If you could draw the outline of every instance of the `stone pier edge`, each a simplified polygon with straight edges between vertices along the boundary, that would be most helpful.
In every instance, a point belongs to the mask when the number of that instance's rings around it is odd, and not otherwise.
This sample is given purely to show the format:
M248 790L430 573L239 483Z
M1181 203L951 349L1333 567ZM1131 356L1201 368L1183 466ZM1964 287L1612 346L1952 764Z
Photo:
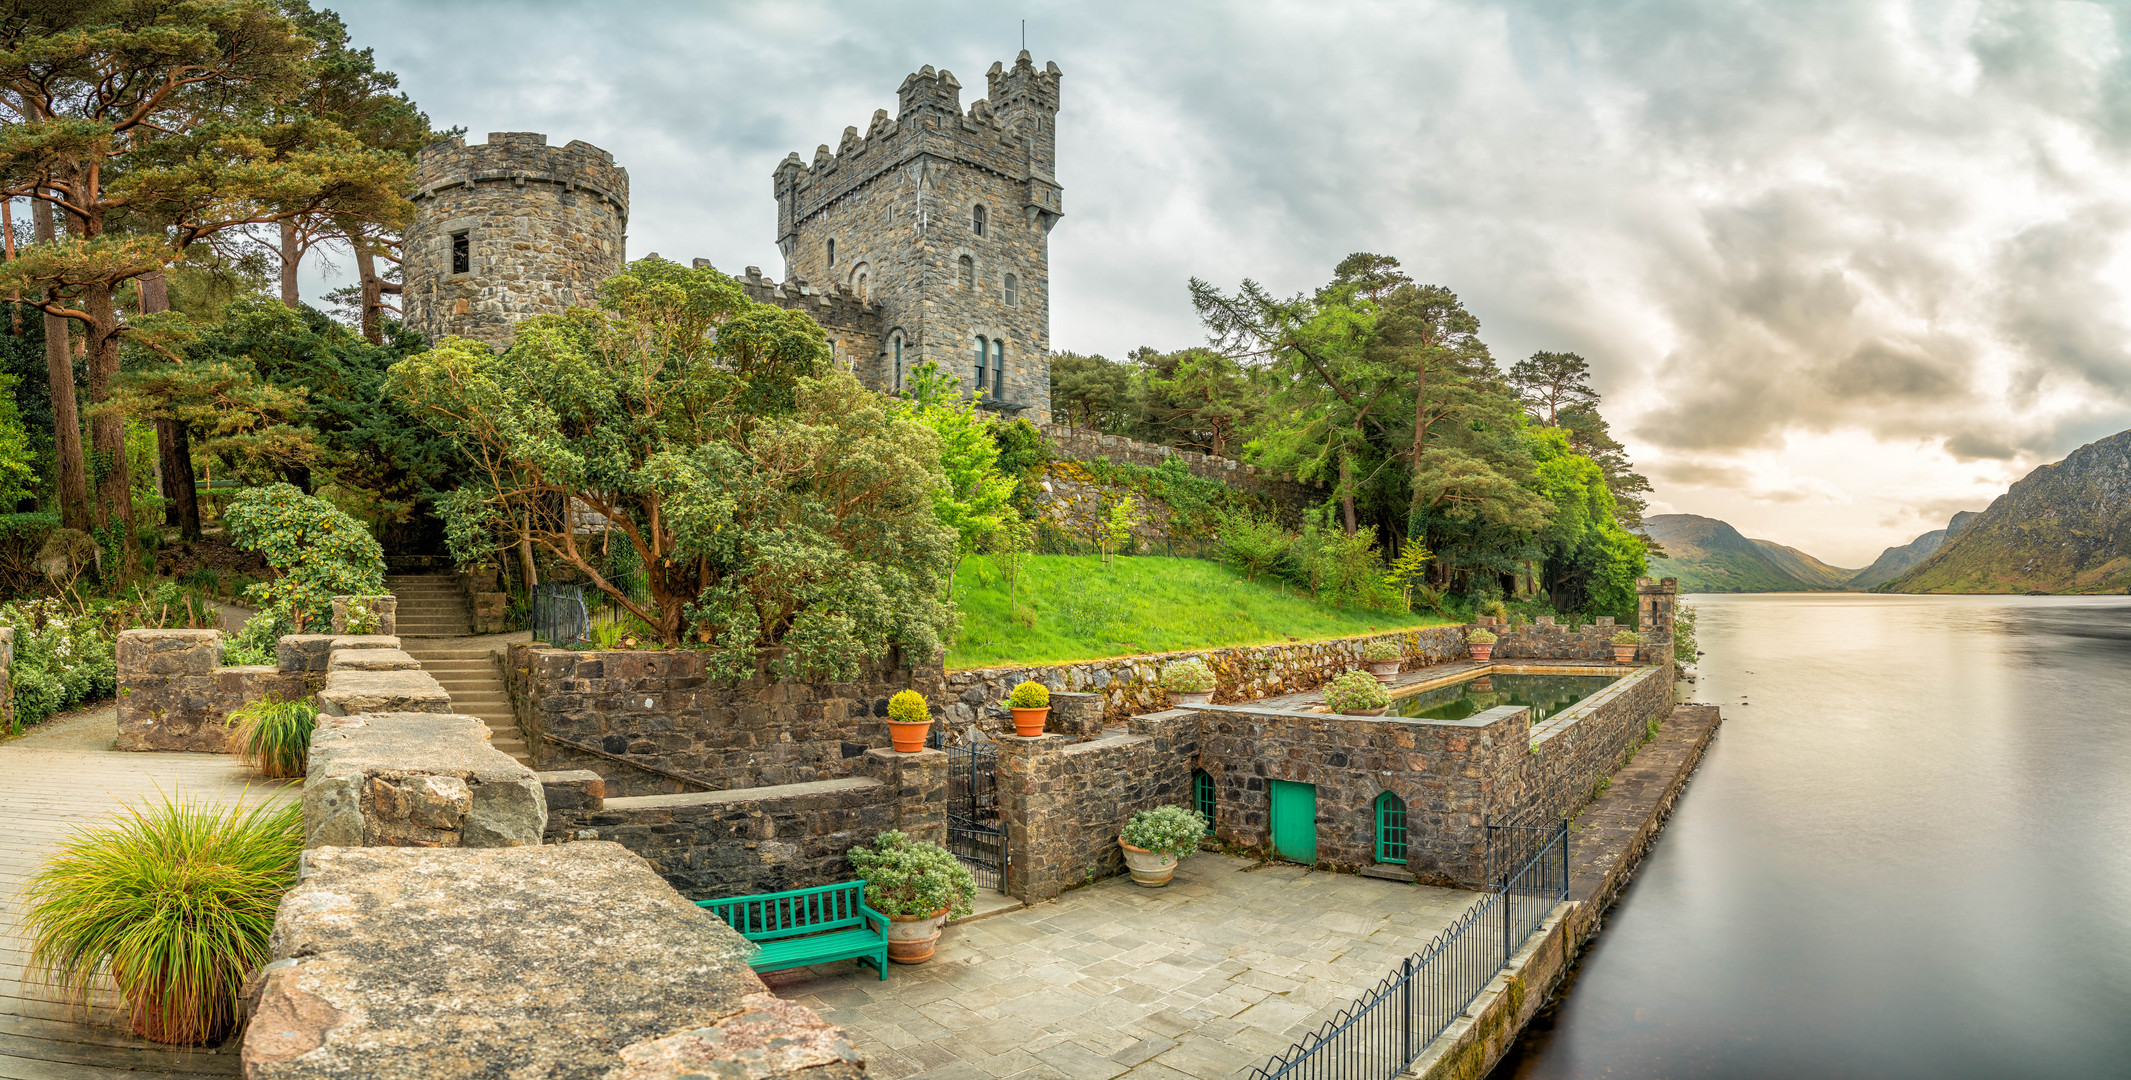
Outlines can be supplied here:
M1560 985L1657 838L1721 723L1720 709L1707 705L1678 705L1654 739L1616 772L1607 794L1592 802L1571 826L1571 897L1556 907L1461 1016L1424 1050L1405 1076L1423 1080L1479 1080L1489 1074ZM1632 774L1644 783L1620 782Z

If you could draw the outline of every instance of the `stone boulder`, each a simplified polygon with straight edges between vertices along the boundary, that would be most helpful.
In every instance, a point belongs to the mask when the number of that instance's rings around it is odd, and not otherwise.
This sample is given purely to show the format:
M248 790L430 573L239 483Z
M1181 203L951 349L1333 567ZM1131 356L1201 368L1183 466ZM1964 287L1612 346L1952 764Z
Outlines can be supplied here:
M752 946L724 923L684 899L642 860L614 843L583 843L497 850L332 849L308 853L306 877L281 903L270 945L272 960L252 982L252 1013L240 1052L248 1080L444 1080L535 1076L560 1080L759 1080L802 1076L817 1080L861 1080L864 1066L845 1032L803 1007L774 997L747 965Z
M541 784L532 771L489 743L489 728L479 717L404 711L336 717L322 715L313 736L303 795L306 847L498 847L539 844L548 818Z

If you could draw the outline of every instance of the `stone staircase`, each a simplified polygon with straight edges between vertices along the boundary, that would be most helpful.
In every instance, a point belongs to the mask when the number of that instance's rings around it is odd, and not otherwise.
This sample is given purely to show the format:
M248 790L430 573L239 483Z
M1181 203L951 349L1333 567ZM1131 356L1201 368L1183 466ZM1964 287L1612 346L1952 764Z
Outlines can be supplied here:
M443 575L407 575L388 578L388 587L398 599L397 628L403 649L450 694L454 711L480 718L490 727L493 745L529 767L533 765L508 699L493 646L478 639L469 640L470 620L466 600L455 577Z

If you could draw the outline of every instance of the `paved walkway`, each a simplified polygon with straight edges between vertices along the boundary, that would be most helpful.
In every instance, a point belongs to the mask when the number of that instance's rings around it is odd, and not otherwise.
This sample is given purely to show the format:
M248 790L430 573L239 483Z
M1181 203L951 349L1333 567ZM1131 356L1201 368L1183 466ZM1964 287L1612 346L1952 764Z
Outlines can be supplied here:
M20 934L17 892L73 827L108 817L119 804L179 791L227 800L243 796L280 797L273 782L263 781L231 755L115 751L115 707L106 705L53 718L15 739L0 743L0 1080L113 1080L151 1076L234 1076L238 1071L235 1049L182 1051L139 1040L128 1032L113 994L95 1003L87 1014L60 1001L36 981L23 979L27 945Z
M1474 894L1203 854L1184 862L1170 887L1145 890L1118 876L1069 893L1056 901L949 928L933 961L916 967L893 966L885 983L850 962L764 975L777 994L813 1008L851 1032L874 1080L990 1080L1015 1076L1024 1080L1174 1080L1180 1076L1229 1080L1285 1049L1379 981L1399 959L1421 948L1476 898Z

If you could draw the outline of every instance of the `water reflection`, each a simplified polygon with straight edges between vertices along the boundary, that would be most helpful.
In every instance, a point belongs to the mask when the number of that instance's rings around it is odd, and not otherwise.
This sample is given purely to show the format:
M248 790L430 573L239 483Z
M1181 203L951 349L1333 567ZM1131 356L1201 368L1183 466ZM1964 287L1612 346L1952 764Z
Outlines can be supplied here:
M1534 710L1533 723L1555 715L1610 684L1617 676L1510 674L1492 674L1394 700L1392 712L1401 717L1452 720L1461 719L1501 705L1531 706Z
M2131 602L2124 598L1928 597L1789 594L1695 597L1705 658L1695 699L1723 704L1727 720L1658 846L1583 963L1571 994L1496 1072L1496 1077L2090 1077L2131 1075L2131 707Z

